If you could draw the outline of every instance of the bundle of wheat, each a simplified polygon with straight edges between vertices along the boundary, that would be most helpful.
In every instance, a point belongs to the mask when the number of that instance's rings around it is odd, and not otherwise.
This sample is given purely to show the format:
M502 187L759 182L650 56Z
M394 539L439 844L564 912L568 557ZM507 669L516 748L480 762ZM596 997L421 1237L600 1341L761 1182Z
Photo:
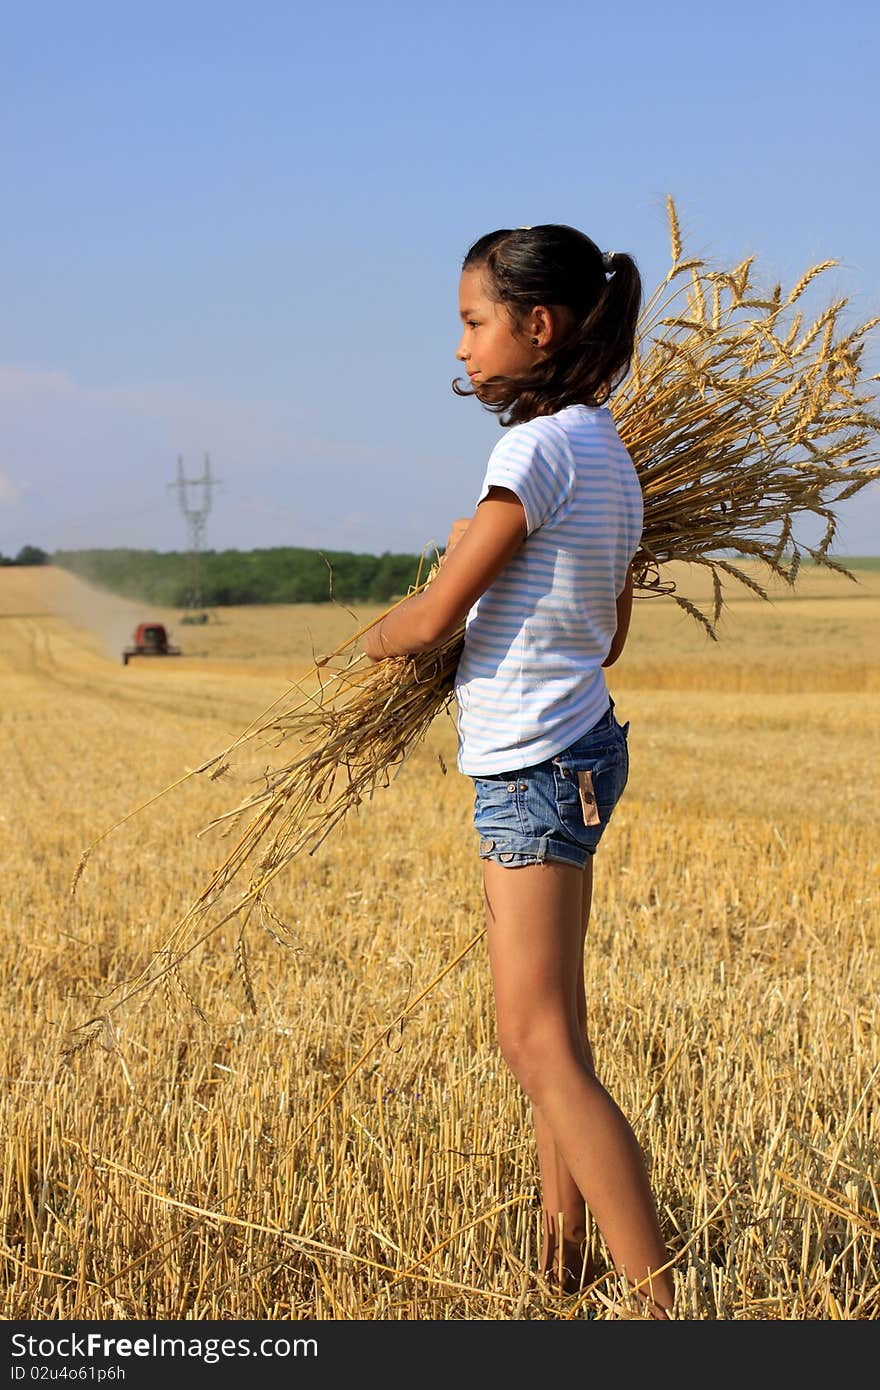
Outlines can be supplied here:
M880 318L844 332L840 325L847 300L835 300L804 327L798 301L814 280L837 262L825 261L809 269L784 299L780 285L763 294L752 285L753 256L729 271L712 269L701 260L683 258L677 215L669 199L672 265L641 316L632 370L609 406L641 479L644 499L644 532L634 563L636 597L668 593L714 637L724 602L724 583L732 579L768 598L764 588L727 557L746 554L794 586L802 556L848 574L829 554L837 521L834 507L879 476L878 427L870 384L859 368L865 338ZM135 988L142 989L160 977L180 981L179 963L210 933L237 915L266 909L265 890L287 864L303 852L312 853L347 813L388 782L450 700L465 633L463 623L441 648L428 654L373 665L359 651L363 628L315 665L307 688L295 687L227 749L188 775L219 775L250 746L294 748L291 759L263 775L259 789L207 828L241 833L234 846ZM663 566L675 560L710 568L715 600L710 617L663 575ZM822 542L812 547L796 540L793 521L807 513L824 519ZM246 883L226 910L220 902L247 868ZM216 908L221 914L194 940L195 928ZM431 582L435 567L411 591ZM92 845L76 870L74 889Z
M642 314L632 372L609 405L639 474L645 503L645 529L635 562L637 593L668 592L714 636L724 600L722 575L730 576L767 598L764 589L724 557L724 552L750 556L793 585L804 553L818 564L849 573L828 554L838 522L833 508L878 476L876 396L859 370L866 335L880 322L878 316L848 331L841 327L846 298L824 307L806 328L798 304L808 287L837 262L828 259L808 269L783 300L781 284L764 293L752 283L754 256L728 271L711 269L700 259L683 259L677 214L669 199L672 265ZM660 579L659 566L676 560L709 567L714 580L714 611L711 619ZM793 533L793 520L808 514L824 519L826 531L817 546L797 542Z

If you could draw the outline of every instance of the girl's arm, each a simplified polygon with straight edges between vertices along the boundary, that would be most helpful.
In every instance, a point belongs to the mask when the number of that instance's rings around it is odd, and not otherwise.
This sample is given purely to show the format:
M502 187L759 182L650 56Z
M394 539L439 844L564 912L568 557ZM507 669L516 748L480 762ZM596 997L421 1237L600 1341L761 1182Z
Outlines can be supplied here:
M624 647L628 634L631 618L633 598L633 572L631 564L628 568L624 587L617 599L617 627L608 654L602 663L603 667L609 667L618 659Z
M492 485L458 542L449 547L436 574L423 591L405 600L364 635L364 652L371 660L377 661L389 656L412 655L438 648L463 619L476 601L503 569L524 541L527 529L524 509L516 493Z

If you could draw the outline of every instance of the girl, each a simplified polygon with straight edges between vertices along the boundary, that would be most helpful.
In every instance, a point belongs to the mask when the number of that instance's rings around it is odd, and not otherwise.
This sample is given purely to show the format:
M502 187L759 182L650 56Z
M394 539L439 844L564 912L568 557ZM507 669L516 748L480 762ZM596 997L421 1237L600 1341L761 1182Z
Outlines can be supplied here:
M452 383L457 395L474 395L509 428L491 452L474 516L455 523L440 567L428 587L396 608L365 636L364 651L371 660L429 651L439 645L467 618L463 650L456 676L459 770L473 778L498 1038L503 1055L531 1103L542 1190L545 1236L541 1270L571 1292L582 1278L588 1211L596 1221L617 1268L657 1319L671 1315L674 1290L643 1156L631 1126L596 1076L587 1033L583 957L592 886L592 857L628 777L627 728L618 723L603 674L624 649L634 592L631 563L640 540L643 516L639 480L605 403L630 368L642 290L637 265L626 253L602 253L589 237L566 225L545 225L492 232L475 242L464 259L460 282L461 339L456 355L467 371L471 389Z

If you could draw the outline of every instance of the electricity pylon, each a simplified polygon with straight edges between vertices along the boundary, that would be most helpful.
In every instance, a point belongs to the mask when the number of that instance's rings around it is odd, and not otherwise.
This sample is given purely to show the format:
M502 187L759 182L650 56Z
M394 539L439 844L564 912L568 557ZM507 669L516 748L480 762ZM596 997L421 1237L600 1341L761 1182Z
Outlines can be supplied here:
M180 506L189 526L189 574L190 580L186 607L195 609L203 606L202 577L201 559L204 546L205 524L210 509L212 488L219 485L219 481L211 476L209 457L206 453L202 478L188 479L184 476L182 455L177 458L177 479L167 486L177 489ZM200 489L198 505L190 501L189 488Z

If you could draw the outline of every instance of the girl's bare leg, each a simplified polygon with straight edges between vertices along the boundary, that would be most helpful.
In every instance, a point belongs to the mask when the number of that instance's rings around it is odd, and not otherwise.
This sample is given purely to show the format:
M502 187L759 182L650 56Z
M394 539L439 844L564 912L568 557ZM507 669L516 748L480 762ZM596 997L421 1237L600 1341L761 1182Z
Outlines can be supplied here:
M541 1176L543 1219L543 1242L540 1264L541 1272L564 1292L575 1292L590 1275L584 1266L587 1242L586 1208L583 1198L556 1147L551 1133L536 1108L532 1105L532 1117Z
M589 1279L589 1269L584 1265L588 1236L586 1208L583 1197L556 1145L551 1132L539 1110L532 1104L532 1116L541 1181L543 1216L543 1246L539 1268L566 1292L574 1292ZM584 950L591 905L593 860L589 858L582 875L583 896L578 950L571 969L572 990L569 1005L573 1029L583 1051L585 1064L591 1073L595 1070L587 1030L587 1014L584 981Z
M582 1195L605 1240L618 1271L633 1285L638 1284L660 1317L673 1306L673 1287L670 1272L656 1273L668 1261L642 1151L629 1123L587 1063L583 1046L572 1023L572 963L579 958L583 929L583 871L567 864L552 863L509 869L488 859L483 861L488 945L495 993L498 1039L504 1058L540 1115L576 1187Z

